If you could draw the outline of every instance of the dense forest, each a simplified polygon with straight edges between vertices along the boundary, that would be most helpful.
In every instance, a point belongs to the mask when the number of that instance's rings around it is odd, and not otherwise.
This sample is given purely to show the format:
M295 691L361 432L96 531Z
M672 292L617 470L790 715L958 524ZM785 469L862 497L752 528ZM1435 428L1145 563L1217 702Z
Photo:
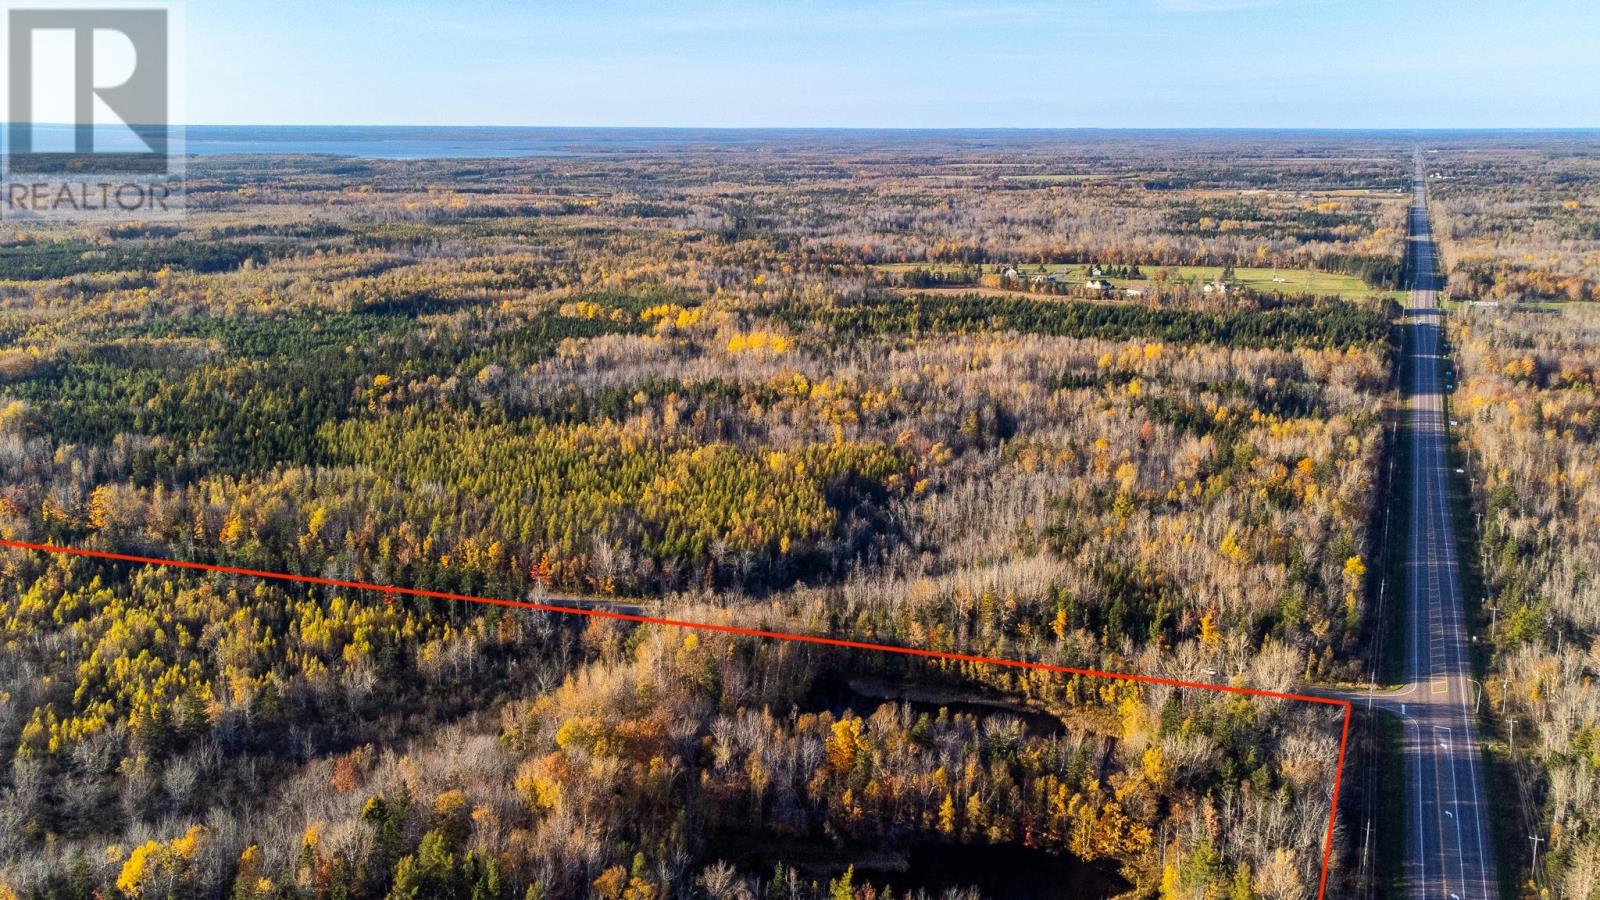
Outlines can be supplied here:
M1385 396L1392 388L1391 285L1400 249L1406 148L1331 146L1288 158L1219 144L1150 142L1019 154L1007 147L813 148L458 162L220 157L193 163L189 220L173 226L5 226L0 238L0 537L430 589L668 613L672 617L1280 690L1358 673ZM1040 896L1018 873L1046 873L1058 896L1304 898L1317 890L1339 735L1336 709L975 664L935 664L668 628L3 550L0 562L0 897L542 898ZM888 262L1014 259L1127 265L1279 265L1366 277L1374 297L1254 290L1095 299L887 287L872 267Z
M1510 139L1484 146L1452 147L1429 155L1425 162L1429 173L1435 229L1451 294L1459 299L1508 302L1600 299L1600 157L1591 143L1569 137L1540 141Z
M1593 568L1600 555L1595 526L1600 520L1600 404L1595 393L1600 372L1600 318L1586 306L1559 313L1474 312L1453 330L1464 379L1456 404L1464 425L1464 446L1470 451L1476 506L1481 519L1481 558L1492 615L1494 663L1485 685L1516 775L1514 815L1527 834L1547 837L1548 844L1539 859L1542 882L1564 897L1592 897L1600 887L1600 798L1595 794L1600 761L1600 690L1595 685L1600 669L1600 587Z

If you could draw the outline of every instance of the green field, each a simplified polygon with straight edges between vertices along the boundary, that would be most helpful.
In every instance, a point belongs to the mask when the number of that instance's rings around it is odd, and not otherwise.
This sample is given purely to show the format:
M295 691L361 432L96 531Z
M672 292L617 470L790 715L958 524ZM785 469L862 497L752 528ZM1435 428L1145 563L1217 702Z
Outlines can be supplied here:
M1403 292L1386 292L1371 288L1356 276L1308 270L1236 267L1235 281L1244 287L1263 292L1278 291L1357 298L1379 295L1403 296ZM1198 285L1219 278L1223 267L1209 266L1141 266L1144 279L1108 278L1115 287L1145 290L1155 286L1154 278L1159 271L1171 272L1169 283ZM1086 265L1078 264L1020 265L1016 270L1026 279L1038 274L1065 274L1071 282L1083 282L1088 278ZM961 265L926 263L886 263L872 266L876 270L888 272L924 270L951 273L961 271ZM1006 267L987 263L982 269L986 274L1001 271Z

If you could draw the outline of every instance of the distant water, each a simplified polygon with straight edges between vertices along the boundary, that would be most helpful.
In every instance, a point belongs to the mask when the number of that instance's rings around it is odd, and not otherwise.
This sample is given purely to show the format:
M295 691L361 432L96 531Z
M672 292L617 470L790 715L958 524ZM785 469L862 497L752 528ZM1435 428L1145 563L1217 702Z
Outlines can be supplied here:
M518 127L430 126L238 126L190 125L186 130L186 153L198 156L237 154L317 154L382 159L547 157L645 154L686 148L725 149L780 144L787 148L902 148L913 146L952 148L1058 148L1069 143L1122 142L1153 144L1232 142L1279 147L1336 146L1357 142L1408 146L1419 139L1438 145L1456 140L1523 143L1593 142L1600 134L1593 130L1432 131L1428 132L1294 129L782 129ZM36 125L35 150L71 150L73 133L68 125ZM131 133L115 126L95 128L98 150L143 150Z
M385 159L544 157L636 153L687 147L735 147L779 140L823 142L832 132L821 130L651 128L564 128L440 126L234 126L192 125L182 131L184 152L192 156L239 154L316 154ZM94 147L99 152L143 152L145 145L127 129L120 126L95 126ZM64 152L73 150L74 130L70 125L40 123L32 126L35 151ZM9 138L6 129L0 126L0 143Z
M547 157L637 152L674 146L741 142L727 134L687 129L583 129L499 127L350 126L192 126L187 129L187 153L200 156L228 154L322 154L381 159Z
M399 126L190 126L187 130L187 153L199 156L230 154L322 154L383 159L545 157L641 154L684 149L724 149L781 145L786 148L871 148L921 146L995 147L1144 136L1170 139L1179 132L1030 129L840 129L818 128L699 128Z
M792 129L481 127L465 126L190 126L187 130L187 153L198 156L230 154L322 154L381 159L545 157L639 154L688 148L725 149L781 143L788 147L821 146L881 146L932 139L960 142L1004 140L1015 132L947 130Z

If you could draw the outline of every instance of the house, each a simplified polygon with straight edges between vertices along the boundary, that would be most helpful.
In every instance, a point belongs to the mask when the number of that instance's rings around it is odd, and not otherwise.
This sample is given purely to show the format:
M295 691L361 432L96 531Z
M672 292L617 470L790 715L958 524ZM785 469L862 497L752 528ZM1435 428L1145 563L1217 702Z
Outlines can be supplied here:
M1112 290L1113 286L1109 281L1099 278L1091 278L1085 282L1084 287L1086 290L1102 292Z
M1203 292L1209 294L1216 294L1220 296L1227 296L1233 292L1234 288L1232 282L1218 281L1207 282L1203 286Z

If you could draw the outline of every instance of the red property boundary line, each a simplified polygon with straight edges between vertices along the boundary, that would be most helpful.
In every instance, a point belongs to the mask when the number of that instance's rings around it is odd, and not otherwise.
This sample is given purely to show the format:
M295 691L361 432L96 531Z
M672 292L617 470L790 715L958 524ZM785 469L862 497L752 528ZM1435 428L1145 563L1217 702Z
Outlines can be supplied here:
M83 557L374 592L479 604L712 632L742 636L1037 671L1084 676L1341 707L1344 712L1328 826L1324 841L1318 900L1325 900L1334 831L1353 708L1349 700L1190 681L1151 675L1105 671L845 639L640 615L609 610L519 601L246 568L0 539L0 547L61 555Z

